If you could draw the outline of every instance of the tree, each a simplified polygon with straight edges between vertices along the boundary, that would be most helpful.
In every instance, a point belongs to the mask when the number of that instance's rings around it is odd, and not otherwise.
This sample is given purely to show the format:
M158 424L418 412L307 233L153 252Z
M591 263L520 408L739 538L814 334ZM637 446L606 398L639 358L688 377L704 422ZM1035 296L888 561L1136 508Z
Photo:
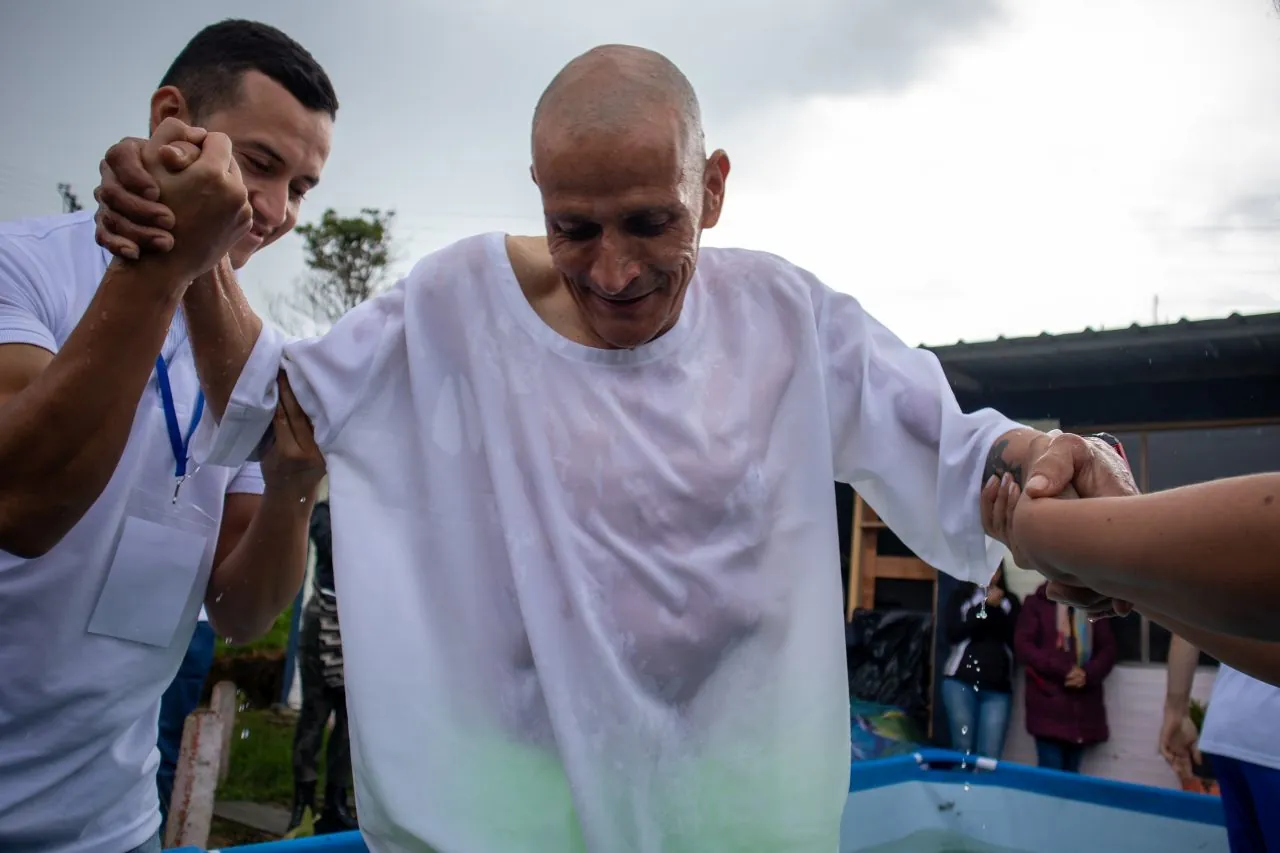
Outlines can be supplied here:
M63 201L63 207L64 213L70 213L82 210L82 207L78 200L77 196L72 192L72 186L68 183L58 183L58 191Z
M278 302L273 313L282 325L295 328L300 324L286 320L282 313L316 326L324 327L332 324L350 310L378 293L387 283L392 255L392 227L395 212L366 208L356 217L342 218L332 209L327 209L318 222L298 226L296 231L304 240L305 261L310 271L298 289Z

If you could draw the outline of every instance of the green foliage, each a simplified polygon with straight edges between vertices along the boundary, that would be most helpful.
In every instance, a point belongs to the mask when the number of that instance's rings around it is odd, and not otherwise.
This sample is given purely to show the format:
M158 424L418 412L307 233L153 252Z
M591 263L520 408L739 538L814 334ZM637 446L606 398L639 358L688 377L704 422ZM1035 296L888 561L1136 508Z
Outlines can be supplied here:
M375 295L385 286L392 257L392 227L396 213L366 207L355 217L341 217L332 209L327 209L317 222L297 226L296 231L304 240L304 257L310 273L297 291L288 298L283 306L292 314L323 327L331 324L353 308Z
M217 798L223 801L243 801L291 806L293 794L292 750L294 731L294 714L267 710L246 710L238 713L232 739L228 778L218 787ZM324 790L324 753L322 748L318 765L318 790Z
M218 657L233 657L252 654L267 651L278 651L282 653L286 652L293 610L292 605L277 617L270 631L262 637L250 643L239 645L222 642L217 642L215 654Z

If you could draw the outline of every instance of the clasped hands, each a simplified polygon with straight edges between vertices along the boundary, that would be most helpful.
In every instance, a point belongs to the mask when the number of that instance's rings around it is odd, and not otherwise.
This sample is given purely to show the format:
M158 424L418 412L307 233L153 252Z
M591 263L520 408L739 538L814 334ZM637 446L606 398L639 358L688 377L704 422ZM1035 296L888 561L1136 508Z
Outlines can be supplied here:
M1122 456L1100 439L1087 438L1054 430L1048 434L1042 450L1034 458L1026 475L1025 486L1021 486L1008 474L998 479L992 476L981 491L981 516L987 533L1008 546L1018 567L1040 572L1049 582L1047 593L1051 599L1085 610L1094 618L1126 615L1134 609L1131 602L1118 599L1093 587L1101 584L1096 579L1086 580L1055 564L1045 555L1037 552L1018 532L1019 522L1037 501L1070 498L1073 490L1077 498L1116 497L1138 494L1138 490L1131 473Z
M96 188L96 241L115 256L136 262L160 265L172 286L185 291L193 282L212 275L217 267L226 265L227 252L252 228L254 212L229 137L168 118L158 125L150 139L125 138L109 149L100 165L101 184ZM312 428L281 370L278 384L280 398L273 424L274 440L261 466L269 492L308 503L326 472L323 456L316 445Z
M98 203L96 236L99 244L118 257L163 266L173 286L184 290L196 278L214 268L253 225L253 209L228 136L189 126L170 117L159 124L150 139L126 138L110 148L100 166L101 182L93 194Z

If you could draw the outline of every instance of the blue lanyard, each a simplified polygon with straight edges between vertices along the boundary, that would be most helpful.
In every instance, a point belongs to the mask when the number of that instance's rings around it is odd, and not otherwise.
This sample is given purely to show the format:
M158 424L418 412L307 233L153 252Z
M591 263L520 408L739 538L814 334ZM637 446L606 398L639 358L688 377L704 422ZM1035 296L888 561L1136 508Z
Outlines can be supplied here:
M175 462L175 476L185 479L188 459L188 450L191 438L197 427L203 414L205 400L202 390L198 393L193 414L184 439L180 430L166 363L163 356L158 356L156 362L156 373L169 439Z

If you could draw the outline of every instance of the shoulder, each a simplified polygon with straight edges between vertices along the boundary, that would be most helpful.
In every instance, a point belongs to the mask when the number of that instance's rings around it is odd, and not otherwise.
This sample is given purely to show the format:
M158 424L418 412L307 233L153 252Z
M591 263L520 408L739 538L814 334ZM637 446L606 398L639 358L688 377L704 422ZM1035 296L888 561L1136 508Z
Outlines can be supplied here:
M825 288L811 272L777 255L768 252L738 248L705 247L699 251L698 270L711 281L715 282L730 279L737 283L770 290L805 292Z
M89 212L81 211L75 213L0 222L0 250L7 255L16 255L28 258L35 263L47 262L73 255L82 259L92 257L105 261L102 249L95 243L93 215Z
M831 310L829 304L832 297L845 295L835 293L808 270L772 253L738 248L707 247L700 250L696 278L702 290L714 303L761 308L773 314L783 316L790 314L803 316L808 325L818 321Z
M17 279L36 285L71 287L82 281L90 281L95 288L107 264L106 253L95 243L92 213L82 211L71 214L0 222L0 269L7 284Z
M468 282L478 275L491 275L511 265L506 253L504 234L494 232L461 239L429 253L418 260L405 278L406 287L411 289L447 287Z

